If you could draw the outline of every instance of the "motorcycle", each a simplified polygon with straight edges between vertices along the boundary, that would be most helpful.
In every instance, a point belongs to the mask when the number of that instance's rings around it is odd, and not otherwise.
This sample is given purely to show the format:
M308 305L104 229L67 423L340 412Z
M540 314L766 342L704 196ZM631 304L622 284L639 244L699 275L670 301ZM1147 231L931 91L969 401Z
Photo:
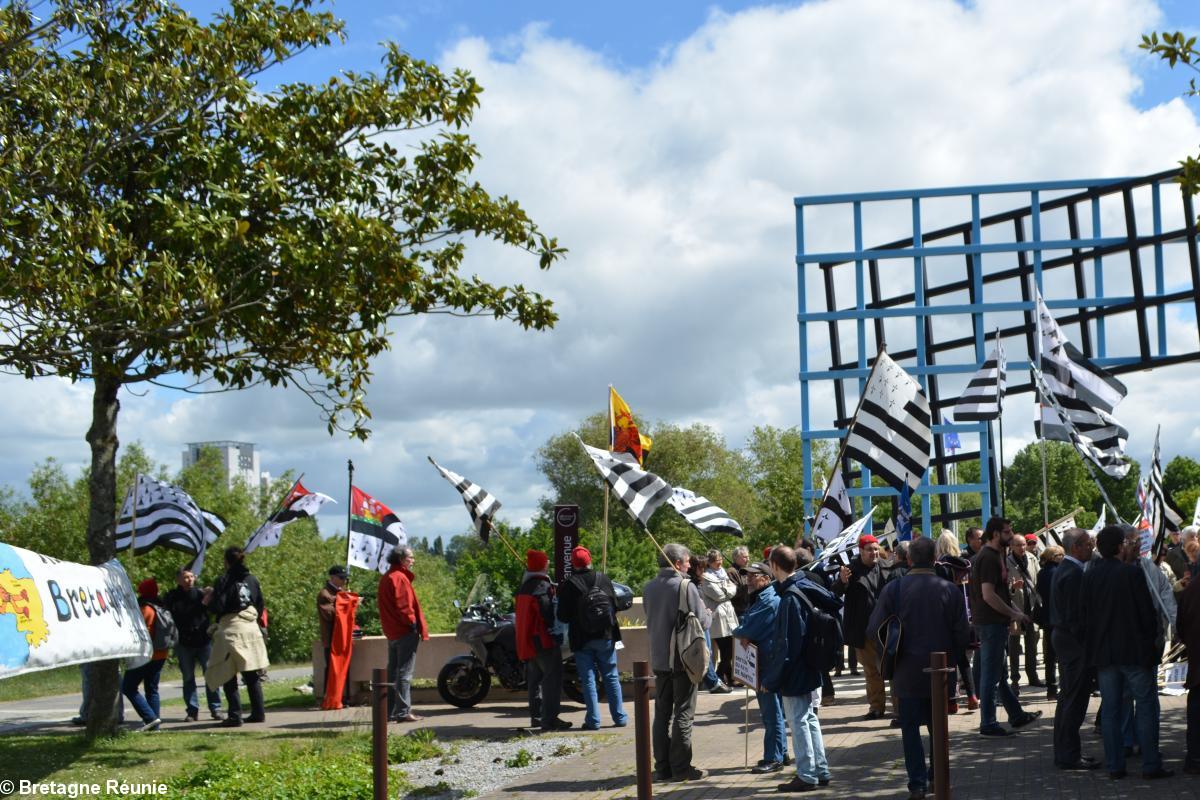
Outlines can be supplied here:
M439 694L446 703L461 708L470 708L484 700L490 691L493 674L505 689L516 692L526 689L525 666L517 657L514 613L499 613L495 600L490 596L477 597L481 583L477 581L464 608L456 599L455 606L463 611L456 628L455 639L470 646L470 652L450 659L439 672L437 683ZM573 656L564 649L563 674L563 694L574 702L583 702L583 697ZM614 582L618 612L632 606L633 592L628 586ZM596 681L599 693L603 693L602 682Z

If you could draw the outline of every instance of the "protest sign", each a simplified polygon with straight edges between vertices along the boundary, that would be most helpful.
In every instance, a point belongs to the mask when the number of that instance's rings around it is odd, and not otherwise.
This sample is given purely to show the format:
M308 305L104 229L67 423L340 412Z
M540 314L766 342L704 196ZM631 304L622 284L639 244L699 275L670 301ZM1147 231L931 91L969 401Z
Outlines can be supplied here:
M749 643L743 644L742 640L734 638L734 652L733 675L734 680L756 691L759 689L759 680L757 654L757 647Z

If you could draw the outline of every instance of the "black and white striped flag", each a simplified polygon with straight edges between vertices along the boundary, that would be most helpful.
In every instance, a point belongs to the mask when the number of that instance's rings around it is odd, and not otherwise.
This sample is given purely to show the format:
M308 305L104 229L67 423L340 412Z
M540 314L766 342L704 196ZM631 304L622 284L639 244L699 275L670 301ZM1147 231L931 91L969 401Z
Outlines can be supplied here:
M1167 544L1167 531L1177 532L1181 529L1183 521L1182 514L1164 488L1160 452L1160 441L1161 425L1156 433L1152 458L1151 471L1149 475L1147 504L1150 512L1150 522L1154 536L1152 554L1156 556Z
M310 492L297 480L277 511L264 522L250 537L243 549L246 555L261 547L272 547L280 544L283 528L290 523L299 519L315 517L321 507L328 502L337 503L330 496L317 492Z
M956 403L952 412L954 419L959 422L968 421L988 421L996 419L1001 414L1006 386L1006 358L1002 342L997 338L992 352L980 368L972 377L962 395Z
M155 547L165 547L197 555L190 568L197 574L202 570L207 546L215 542L226 526L226 521L217 514L201 509L187 493L175 486L140 474L135 487L128 492L119 517L115 533L115 549L119 551L133 547L136 554L141 554Z
M669 504L692 526L703 533L721 533L740 537L744 535L742 528L730 515L721 508L702 496L697 495L690 490L676 487L668 500Z
M860 552L858 542L867 524L872 519L873 507L861 518L855 521L825 547L814 562L813 567L825 571L831 566L849 566L851 559Z
M846 488L844 478L840 469L835 469L827 491L812 526L812 534L817 542L824 544L830 541L854 522L851 500Z
M1040 294L1035 289L1039 335L1041 380L1049 396L1042 394L1042 404L1035 425L1035 434L1044 439L1075 442L1078 449L1111 477L1123 478L1131 467L1123 456L1129 432L1112 416L1113 409L1127 395L1127 389L1115 376L1092 362L1067 339L1046 306Z
M866 385L858 412L850 424L844 452L897 489L906 482L914 489L920 484L928 466L932 441L930 407L917 382L885 353L880 351Z
M606 481L612 488L631 516L646 527L650 518L657 509L671 498L674 490L667 482L658 476L639 467L634 456L627 453L618 453L588 446L576 435L585 450Z
M479 486L457 474L440 466L432 457L426 457L440 474L460 492L463 501L471 517L473 525L483 541L487 543L494 521L495 514L501 507L500 501Z

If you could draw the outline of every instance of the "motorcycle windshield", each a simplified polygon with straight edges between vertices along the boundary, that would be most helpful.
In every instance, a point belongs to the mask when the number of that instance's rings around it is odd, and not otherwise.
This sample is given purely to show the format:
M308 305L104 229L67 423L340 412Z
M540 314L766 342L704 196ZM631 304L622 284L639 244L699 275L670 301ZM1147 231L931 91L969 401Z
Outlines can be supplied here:
M484 574L478 575L466 600L466 606L469 607L483 602L485 597L490 596L490 584L488 575Z

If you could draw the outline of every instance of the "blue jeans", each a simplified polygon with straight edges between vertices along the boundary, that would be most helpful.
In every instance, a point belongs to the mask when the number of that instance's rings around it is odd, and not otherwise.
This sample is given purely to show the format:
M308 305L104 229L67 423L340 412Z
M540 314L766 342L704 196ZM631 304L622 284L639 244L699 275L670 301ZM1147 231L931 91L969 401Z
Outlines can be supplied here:
M721 681L715 670L715 660L713 657L713 653L711 637L709 631L705 629L705 634L706 644L710 653L710 658L707 671L699 686L703 689L711 689L718 685Z
M932 773L932 764L927 771L921 729L921 725L931 729L932 714L931 699L924 697L900 697L899 702L899 719L902 736L903 750L909 791L927 791L929 778ZM930 755L932 759L932 746Z
M978 624L977 629L980 640L979 658L981 679L978 687L980 707L980 731L997 726L996 713L997 698L1003 705L1011 722L1025 713L1006 679L1005 666L1008 639L1007 624Z
M174 651L178 660L183 682L182 692L188 715L197 715L199 708L195 669L198 664L202 676L207 667L211 651L211 641L199 647L177 644ZM207 706L213 714L219 714L221 710L221 701L219 689L209 689L205 686Z
M792 731L795 762L798 776L803 782L815 785L821 779L829 779L830 772L826 758L819 721L811 700L811 695L807 693L799 696L783 696L783 705Z
M777 693L761 691L756 696L764 728L764 750L763 761L769 763L782 763L787 755L786 729L784 723L784 713L781 698Z
M613 725L624 726L627 721L627 715L623 708L623 701L614 642L607 639L596 639L585 643L580 649L574 651L576 668L586 706L584 728L598 728L600 723L598 694L596 686L595 673L598 669L604 684Z
M1105 754L1105 765L1110 773L1123 771L1125 766L1122 698L1127 689L1132 695L1136 706L1134 717L1137 740L1141 748L1143 772L1151 772L1162 768L1162 759L1159 747L1159 721L1160 713L1155 672L1150 668L1130 666L1110 666L1098 670L1098 681L1102 704L1102 732Z
M148 723L159 718L160 711L158 686L161 672L166 658L149 661L146 665L126 670L121 685L121 692L131 703L143 722ZM145 697L138 691L143 683L145 688Z
M420 635L414 630L399 639L388 641L388 660L387 664L388 680L392 685L389 689L389 710L388 715L390 719L406 717L411 714L411 682L415 661L415 654L420 641Z

